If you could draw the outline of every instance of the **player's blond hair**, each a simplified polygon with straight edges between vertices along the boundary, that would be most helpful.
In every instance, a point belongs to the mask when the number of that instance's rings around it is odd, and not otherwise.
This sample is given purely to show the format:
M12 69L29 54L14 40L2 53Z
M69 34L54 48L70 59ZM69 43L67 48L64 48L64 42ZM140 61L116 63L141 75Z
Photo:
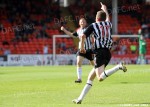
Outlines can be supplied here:
M105 21L106 19L106 13L102 10L100 11L98 11L96 15L96 20L101 21Z

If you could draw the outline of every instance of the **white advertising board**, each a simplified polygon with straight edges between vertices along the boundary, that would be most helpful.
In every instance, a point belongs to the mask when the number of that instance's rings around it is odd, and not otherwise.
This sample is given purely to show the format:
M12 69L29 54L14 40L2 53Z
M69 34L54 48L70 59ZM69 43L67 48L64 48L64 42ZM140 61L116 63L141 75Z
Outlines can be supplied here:
M8 59L7 64L10 65L52 65L51 58L52 60L52 55L8 55Z

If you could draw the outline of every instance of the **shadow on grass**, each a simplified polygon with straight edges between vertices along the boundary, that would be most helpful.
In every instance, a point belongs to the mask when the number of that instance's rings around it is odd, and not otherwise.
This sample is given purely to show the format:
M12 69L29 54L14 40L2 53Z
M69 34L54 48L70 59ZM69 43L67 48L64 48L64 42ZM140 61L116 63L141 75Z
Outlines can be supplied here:
M142 104L149 105L150 107L150 102L145 102L147 103L139 103Z
M141 84L146 83L150 83L150 82L119 82L122 84Z
M121 84L128 84L130 82L121 82Z
M4 73L0 73L0 75L6 74Z

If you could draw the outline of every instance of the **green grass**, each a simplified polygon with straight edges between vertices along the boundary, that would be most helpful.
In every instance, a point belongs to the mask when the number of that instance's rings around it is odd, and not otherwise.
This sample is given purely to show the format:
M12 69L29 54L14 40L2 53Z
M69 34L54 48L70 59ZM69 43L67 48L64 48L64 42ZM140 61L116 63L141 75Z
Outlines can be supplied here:
M96 78L93 85L93 86L81 105L76 105L72 103L72 99L77 98L79 95L86 82L88 74L92 67L90 66L83 66L83 80L82 84L75 84L74 81L76 78L76 66L56 66L22 67L1 67L0 70L0 107L125 107L123 106L129 107L133 107L137 106L141 107L143 106L150 107L150 65L128 65L128 72L126 73L119 71L102 82L98 82ZM109 68L113 66L108 66Z

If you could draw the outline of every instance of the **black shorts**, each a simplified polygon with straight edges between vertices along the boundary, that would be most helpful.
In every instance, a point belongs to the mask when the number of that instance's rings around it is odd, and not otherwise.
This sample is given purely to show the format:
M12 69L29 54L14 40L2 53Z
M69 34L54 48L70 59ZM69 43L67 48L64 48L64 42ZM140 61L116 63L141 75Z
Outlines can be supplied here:
M81 56L91 61L94 60L94 56L92 50L86 50L86 51L85 55L84 53L80 53L80 51L77 52L77 56Z
M96 57L95 62L95 68L97 68L103 65L104 64L105 66L105 68L108 64L111 58L111 54L109 49L105 48L102 48L95 50L95 59Z

